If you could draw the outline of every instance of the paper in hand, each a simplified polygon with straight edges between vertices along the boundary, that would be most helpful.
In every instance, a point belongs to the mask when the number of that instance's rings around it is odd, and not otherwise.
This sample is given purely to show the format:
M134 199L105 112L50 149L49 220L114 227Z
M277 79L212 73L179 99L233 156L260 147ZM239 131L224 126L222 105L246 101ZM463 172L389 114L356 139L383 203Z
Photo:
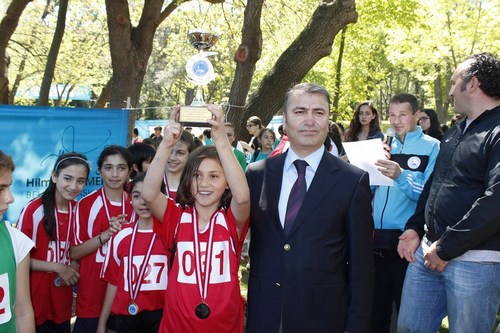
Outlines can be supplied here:
M390 178L383 175L377 168L375 164L376 160L382 160L387 159L384 153L383 144L379 138L353 142L343 142L342 144L350 163L368 172L370 180L370 185L376 185L393 186L393 180Z

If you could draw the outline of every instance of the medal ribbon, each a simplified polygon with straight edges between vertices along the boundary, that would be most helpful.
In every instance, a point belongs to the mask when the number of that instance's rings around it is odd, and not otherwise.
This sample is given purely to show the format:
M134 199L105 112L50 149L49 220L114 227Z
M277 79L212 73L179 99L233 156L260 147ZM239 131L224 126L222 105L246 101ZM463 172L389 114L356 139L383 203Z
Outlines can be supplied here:
M133 281L133 276L132 272L133 264L133 249L135 238L137 231L139 222L137 222L134 227L132 233L131 239L131 243L129 248L128 269L128 281L127 281L129 289L129 294L131 299L135 304L135 300L141 287L144 274L148 265L152 250L153 245L156 235L153 231L153 233L148 250L139 269L138 279L134 290Z
M201 276L202 272L201 267L201 247L198 238L199 227L198 226L198 218L197 213L195 208L193 207L192 219L193 223L194 237L194 252L196 263L195 271L200 295L204 304L207 294L210 277L210 270L212 259L213 237L214 226L218 213L214 214L210 220L209 229L209 238L206 247L206 258L204 268L204 285L202 282Z
M109 222L111 218L108 207L106 195L104 189L105 188L101 188L101 196L105 210L108 221ZM121 206L122 210L122 214L125 215L125 192L122 192L122 201Z
M165 174L164 173L163 179L165 184L166 194L169 198L170 196L170 192L168 182L168 180Z
M68 202L68 222L66 239L64 251L62 256L61 258L60 252L61 254L61 249L59 231L59 224L57 207L55 207L56 237L55 245L56 247L56 252L55 256L57 264L58 263L67 264L66 257L68 256L66 256L69 250L69 243L70 231L72 220L72 206L71 202Z

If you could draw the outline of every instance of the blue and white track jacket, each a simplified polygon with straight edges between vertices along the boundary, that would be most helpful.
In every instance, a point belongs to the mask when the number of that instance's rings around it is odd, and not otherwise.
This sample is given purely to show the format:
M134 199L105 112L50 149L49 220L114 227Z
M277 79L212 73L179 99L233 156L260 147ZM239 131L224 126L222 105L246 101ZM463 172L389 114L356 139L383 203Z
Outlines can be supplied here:
M391 160L397 162L402 169L402 173L394 182L394 186L374 186L374 192L373 205L374 223L375 229L399 229L404 230L405 225L410 216L414 213L418 199L426 182L432 173L439 150L440 141L424 134L420 126L417 126L415 130L406 134L403 144L396 135L391 145Z

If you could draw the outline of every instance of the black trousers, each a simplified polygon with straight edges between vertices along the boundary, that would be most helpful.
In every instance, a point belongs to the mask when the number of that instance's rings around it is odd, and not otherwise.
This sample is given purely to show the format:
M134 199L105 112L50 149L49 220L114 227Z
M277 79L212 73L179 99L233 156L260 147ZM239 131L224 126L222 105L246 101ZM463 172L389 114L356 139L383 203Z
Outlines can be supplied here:
M408 263L405 259L401 259L395 250L391 251L383 250L385 251L375 251L374 259L375 263L375 285L373 315L373 333L388 333L390 332L393 303L395 303L398 313L401 302L401 297L404 280Z

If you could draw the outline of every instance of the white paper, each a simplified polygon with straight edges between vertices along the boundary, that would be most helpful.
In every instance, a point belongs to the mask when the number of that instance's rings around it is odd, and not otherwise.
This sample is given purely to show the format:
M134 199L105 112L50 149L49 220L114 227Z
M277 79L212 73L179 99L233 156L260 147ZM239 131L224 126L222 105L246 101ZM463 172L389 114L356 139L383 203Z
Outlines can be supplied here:
M370 185L376 185L393 186L393 180L390 178L383 175L377 168L375 164L376 160L383 160L387 159L384 152L382 141L378 138L374 139L351 142L343 142L342 144L350 163L368 172L370 180Z

